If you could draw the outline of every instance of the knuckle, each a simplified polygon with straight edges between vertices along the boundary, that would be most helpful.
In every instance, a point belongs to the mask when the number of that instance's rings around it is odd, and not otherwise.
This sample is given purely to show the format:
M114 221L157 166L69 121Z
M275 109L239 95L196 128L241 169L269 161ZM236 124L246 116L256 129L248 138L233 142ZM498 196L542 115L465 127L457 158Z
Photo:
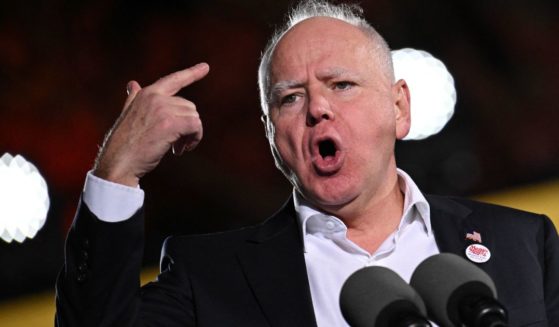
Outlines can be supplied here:
M198 118L193 118L195 119L191 119L191 126L194 128L192 129L198 130L202 128L202 121Z
M199 111L193 110L195 111L190 112L190 117L194 118L195 119L200 120L200 116L198 112Z
M185 119L183 123L181 128L184 132L191 133L195 133L201 130L202 128L202 123L200 119L193 117L185 117Z
M182 98L178 98L180 102L179 102L181 106L185 108L185 110L192 111L196 111L197 109L197 108L196 104L186 99Z
M188 100L185 100L185 102L186 106L192 110L197 110L197 107L195 103Z

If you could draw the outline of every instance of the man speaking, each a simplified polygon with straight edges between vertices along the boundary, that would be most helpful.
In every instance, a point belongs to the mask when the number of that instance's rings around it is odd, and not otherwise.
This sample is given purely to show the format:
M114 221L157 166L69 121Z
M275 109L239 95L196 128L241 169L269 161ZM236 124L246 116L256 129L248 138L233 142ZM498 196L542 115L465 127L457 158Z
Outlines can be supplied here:
M264 125L276 164L293 186L293 194L278 212L261 224L234 231L208 235L170 238L165 242L161 260L161 272L156 281L140 287L139 276L143 250L143 191L138 187L140 179L155 168L168 150L177 154L193 150L202 138L202 124L194 103L174 95L210 72L205 62L164 77L148 87L131 80L128 84L128 95L121 114L105 140L94 167L88 176L76 217L67 239L65 263L57 282L57 326L346 326L338 302L342 283L357 269L372 265L389 267L407 281L418 264L430 255L450 251L464 257L472 245L492 251L491 259L476 263L494 279L500 301L508 310L511 326L559 326L559 239L548 217L461 199L423 195L410 177L396 166L394 151L395 141L406 136L410 128L410 93L405 80L395 81L389 48L383 38L360 16L360 8L317 1L303 1L291 13L289 22L273 36L263 54L258 74Z

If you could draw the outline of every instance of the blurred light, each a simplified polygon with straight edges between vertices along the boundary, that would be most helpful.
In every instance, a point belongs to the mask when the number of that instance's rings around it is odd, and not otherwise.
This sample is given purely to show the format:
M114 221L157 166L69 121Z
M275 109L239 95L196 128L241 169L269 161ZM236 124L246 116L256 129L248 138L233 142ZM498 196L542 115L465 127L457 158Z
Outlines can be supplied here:
M33 238L45 222L50 203L48 193L46 182L34 165L27 161L21 155L11 156L8 152L0 158L0 238L8 242L15 240L20 243L24 241L26 237Z
M411 126L409 134L403 139L407 140L419 140L428 137L437 133L443 128L453 115L456 101L456 92L453 79L443 63L425 51L408 48L392 51L392 55L396 80L403 79L407 82L411 96Z

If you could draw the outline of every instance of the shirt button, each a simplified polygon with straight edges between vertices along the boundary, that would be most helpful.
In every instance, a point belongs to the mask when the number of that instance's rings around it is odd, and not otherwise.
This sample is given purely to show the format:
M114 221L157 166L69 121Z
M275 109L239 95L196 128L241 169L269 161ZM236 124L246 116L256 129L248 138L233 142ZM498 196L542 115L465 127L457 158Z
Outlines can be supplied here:
M335 227L335 223L333 221L329 221L326 223L326 227L331 230L332 229Z

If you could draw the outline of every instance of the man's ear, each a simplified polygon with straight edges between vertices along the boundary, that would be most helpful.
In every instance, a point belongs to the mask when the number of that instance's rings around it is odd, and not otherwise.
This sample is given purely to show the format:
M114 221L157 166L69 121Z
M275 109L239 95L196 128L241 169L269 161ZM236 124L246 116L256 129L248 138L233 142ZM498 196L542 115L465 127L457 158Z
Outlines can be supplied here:
M404 79L399 79L392 87L392 91L394 102L394 107L396 123L396 138L400 140L404 138L409 132L411 124L411 113L410 109L411 101L410 92L407 84Z
M275 136L275 127L273 123L269 114L264 114L260 116L265 128L266 138L268 139L271 151L276 167L291 181L289 170L284 164L283 160L277 148L276 147L274 138Z
M266 138L270 141L271 140L273 141L274 134L275 130L269 114L262 114L261 116L261 120L263 124L264 125Z
M264 126L266 138L268 137L268 131L267 124L268 116L264 114L262 114L260 118L260 119Z

